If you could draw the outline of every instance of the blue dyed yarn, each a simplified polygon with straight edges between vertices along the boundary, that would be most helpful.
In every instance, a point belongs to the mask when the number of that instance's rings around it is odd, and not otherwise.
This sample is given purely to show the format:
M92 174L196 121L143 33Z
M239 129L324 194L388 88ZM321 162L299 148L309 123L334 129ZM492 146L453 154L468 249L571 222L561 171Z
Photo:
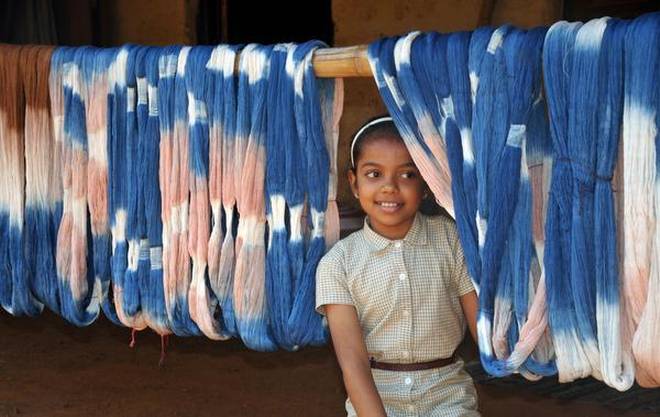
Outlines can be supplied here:
M599 99L595 170L593 242L596 290L597 336L601 359L602 374L605 382L621 391L629 389L634 381L634 369L630 352L622 344L622 318L620 305L616 228L614 202L611 181L607 180L612 178L617 158L623 111L623 62L624 40L627 27L627 23L614 19L609 19L602 42L603 46L599 66L600 71L598 89L602 94Z
M492 35L495 29L488 27L483 27L475 30L471 35L468 56L468 62L472 107L472 139L474 158L480 160L484 153L483 149L485 137L484 129L477 114L476 99L480 81L481 68L484 60L487 55L486 51ZM483 167L477 168L475 159L475 179L477 189L476 194L476 212L477 235L479 251L482 249L485 237L485 226L484 221L479 222L479 218L485 215L485 194L483 178L484 176Z
M270 60L271 69L269 73L267 95L268 104L266 138L266 181L265 185L269 231L269 239L266 263L266 285L272 333L279 346L290 350L295 347L289 336L288 322L293 303L293 291L299 268L294 267L295 257L299 257L298 265L302 265L302 235L295 242L290 242L286 225L286 209L288 204L290 209L294 204L301 205L304 197L301 192L300 168L296 169L293 166L299 164L298 140L294 117L294 100L293 81L287 74L287 63L293 68L293 62L286 63L288 52L294 45L280 44L273 49ZM294 217L300 221L300 213ZM294 221L289 214L290 224Z
M189 167L190 177L191 206L195 204L191 198L201 192L206 193L204 198L208 199L209 171L209 135L208 104L213 98L209 91L212 86L212 76L206 67L212 52L213 47L199 46L191 49L188 57L185 80L189 101L188 110L189 124ZM220 308L218 300L210 287L207 265L208 261L208 250L201 255L203 259L198 259L197 248L199 239L203 238L207 240L205 247L208 243L208 236L197 237L197 242L191 242L193 261L193 275L188 297L197 297L197 309L193 317L200 329L207 337L217 340L226 339L230 336L224 332L222 316L215 316L215 311ZM208 220L199 217L199 211L195 225Z
M176 75L174 79L173 113L174 119L174 133L173 137L174 145L172 155L173 159L172 182L177 185L172 193L177 194L181 186L187 191L189 186L188 161L185 157L183 152L189 145L189 138L187 132L187 124L188 100L185 81L185 70L188 66L188 59L191 47L182 47L178 55ZM177 265L176 269L177 273L184 273L183 277L173 277L175 284L171 321L187 335L200 335L201 331L191 317L189 310L188 294L190 286L190 259L187 248L188 242L187 238L178 242L176 247L177 251L172 253L178 263L182 259L177 255L183 252L187 254L183 256L184 266ZM187 215L180 208L179 217L174 220L179 222L178 231L185 230L185 237L188 233ZM184 175L188 180L181 184L178 179ZM184 195L188 198L189 192L184 191ZM187 203L182 209L188 210Z
M527 205L520 209L519 217L526 216L513 233L511 226L517 208L521 179L520 167L527 123L540 88L540 44L544 31L516 32L510 43L507 56L502 45L511 28L506 26L493 31L485 30L478 32L472 51L470 49L470 34L410 34L398 40L385 39L370 45L369 55L382 98L393 116L414 139L419 134L421 144L410 141L408 147L419 147L431 157L430 147L445 147L452 178L452 194L459 234L468 248L466 256L469 270L481 291L481 304L479 329L482 361L490 374L502 376L515 372L527 360L518 353L515 359L498 360L490 346L496 295L511 313L504 325L505 344L514 345L518 337L518 325L524 324L527 306L519 311L521 321L512 321L514 289L529 291L529 270L532 256L531 225L531 191L528 183L524 195ZM489 227L483 222L482 250L479 254L476 220L478 186L483 188L483 220L488 219ZM544 374L553 373L552 364L539 364L528 358L525 366ZM475 152L471 129L480 122L481 154ZM484 177L482 185L476 182L479 165ZM478 110L474 114L470 95L476 91L475 106ZM512 232L518 252L506 246L508 241L512 246ZM507 63L512 68L511 77L506 77ZM511 85L497 85L503 79L511 81ZM469 74L470 64L480 73ZM488 33L491 38L486 43L482 39ZM478 51L487 57L478 60ZM509 115L510 99L513 116ZM524 366L519 371L529 373Z
M402 87L406 89L406 95L410 97L411 107L415 102L414 97L421 95L424 99L422 106L414 111L419 119L423 117L425 112L429 112L436 126L440 127L440 133L444 139L450 169L452 173L452 194L456 222L465 250L468 269L473 282L478 283L480 267L474 214L470 214L467 191L465 180L476 187L473 167L466 170L462 149L471 147L471 138L469 121L471 113L467 67L467 47L469 39L469 33L446 35L430 33L421 35L414 41L411 51L411 66L401 65L398 71ZM474 202L472 212L477 210ZM457 118L460 117L460 127Z
M457 183L456 187L463 190L465 214L459 217L457 212L457 225L469 273L474 283L478 286L480 281L481 269L476 222L477 203L476 199L477 193L476 172L474 148L472 133L472 106L469 73L469 56L471 41L470 32L458 32L449 35L447 46L447 62L451 63L447 68L449 78L454 115L454 120L460 133L462 168L462 184ZM452 182L458 181L461 175L452 176ZM453 157L449 154L449 160L451 165Z
M171 161L164 161L161 155L160 162L169 162L173 167L178 156L173 144L177 139L174 133L176 123L185 123L187 110L186 105L182 100L186 100L185 85L183 79L177 81L177 68L183 48L179 46L170 46L163 48L159 60L159 75L157 101L161 142L166 140L163 136L167 136L172 143L173 148ZM162 249L168 252L168 258L162 258L167 263L163 272L163 282L165 305L171 330L178 336L189 336L198 334L198 330L188 315L187 304L184 308L180 304L187 299L187 291L184 297L179 292L176 282L178 277L172 275L169 267L177 258L178 242L174 242L170 230L166 240L168 246ZM171 184L180 172L169 167L159 166L162 184L168 184L169 194L161 198L171 200L173 191ZM163 223L168 223L172 220L165 217L168 213L162 212ZM163 200L162 204L171 203ZM167 171L171 177L165 176ZM168 227L171 231L172 224ZM178 95L176 91L178 87Z
M124 325L120 312L123 299L119 299L121 292L117 293L117 288L123 288L123 282L126 265L127 243L125 239L120 238L125 232L125 212L127 208L124 197L126 164L125 146L126 122L126 112L125 71L117 67L125 59L129 52L127 47L123 47L117 51L111 69L112 70L109 97L109 115L108 122L110 126L108 139L109 171L108 180L111 223L113 238L113 245L111 259L111 270L114 306L119 320Z
M593 204L595 159L597 124L596 120L598 101L593 99L598 86L598 65L603 35L606 25L603 19L589 21L579 29L574 45L573 74L569 88L568 150L573 176L572 199L571 246L570 270L576 317L579 331L584 344L596 347L596 284L594 278L594 266L593 262L594 250L592 238L593 234ZM591 361L592 367L601 368L597 362Z
M498 88L504 69L502 42L511 28L510 26L501 26L493 31L476 74L478 82L473 110L473 136L477 161L476 170L478 189L477 205L478 211L479 247L483 247L488 226L489 212L491 203L490 194L495 192L496 180L497 176L493 172L503 149L506 140L508 128L507 117L501 117L508 114L508 97L504 88Z
M35 316L42 312L43 306L35 297L31 288L31 278L28 268L33 252L25 253L24 245L31 243L27 238L25 220L25 192L23 185L25 178L25 168L24 130L25 116L23 106L25 106L24 88L22 78L22 73L17 63L10 59L26 53L22 46L7 46L3 48L0 60L0 77L4 80L15 80L4 87L8 103L3 105L3 131L1 157L3 164L3 206L0 215L0 253L0 303L6 311L16 316L24 315Z
M292 340L297 345L320 345L326 342L327 335L322 323L322 318L315 310L315 282L316 268L325 251L325 213L327 208L330 161L325 142L325 136L319 90L322 84L333 86L335 80L317 80L312 67L312 55L317 48L324 46L322 42L312 41L298 46L292 54L296 69L294 88L296 92L294 105L302 165L301 170L304 174L308 206L308 218L311 217L311 231L302 273L295 288L293 307L288 323ZM332 108L332 101L323 104Z
M92 201L88 199L91 211L96 210L106 213L99 226L92 222L91 229L92 234L91 243L92 260L95 279L101 282L101 307L105 316L109 318L114 324L120 324L114 306L112 297L110 264L111 248L109 209L109 184L97 184L89 181L88 187L100 187L105 186L104 195L101 201ZM94 115L98 112L105 113L105 124L90 140L89 146L97 148L106 147L101 154L105 156L106 160L94 162L104 165L107 171L105 179L109 182L109 163L108 159L110 140L110 117L111 113L108 98L109 92L110 65L114 60L116 49L106 49L96 48L87 57L86 72L91 83L90 88L97 88L101 91L89 91L96 97L106 97L105 102L94 103L94 107L99 105L101 109L91 108L87 111ZM98 139L101 143L90 142ZM95 206L105 203L105 207Z
M545 98L542 88L536 92L537 96L532 106L527 125L528 126L524 151L526 166L521 169L527 169L528 175L532 169L550 164L552 150ZM529 257L529 267L518 272L520 276L525 277L528 273L531 284L536 284L541 278L543 271L541 246L536 247L537 242L532 239L533 235L525 236L534 228L532 216L528 231L521 235L523 240L530 239L531 244ZM530 356L525 363L527 369L537 375L552 375L558 373L550 352L546 352L538 359ZM529 296L529 288L519 284L514 294L514 299L518 328L522 327L523 323L527 320ZM529 211L533 211L533 197L531 183L529 188L521 185L520 201L529 199ZM515 217L514 222L514 227L520 227L521 219ZM544 335L540 343L547 345L551 344ZM544 29L535 29L528 34L534 36L533 31L548 31ZM543 208L544 201L540 201L542 213L546 212ZM521 245L521 254L526 252ZM545 177L541 186L545 188ZM543 52L539 45L539 53ZM544 193L542 188L538 193ZM544 34L540 40L543 41ZM520 213L516 211L516 216ZM529 256L525 254L525 259ZM521 279L520 284L524 283Z
M570 270L571 248L571 231L573 179L572 167L569 161L568 133L569 125L569 95L570 82L573 72L573 46L581 23L559 22L552 26L546 35L543 54L543 68L554 154L551 184L548 203L546 225L546 240L544 260L546 279L549 322L557 358L557 366L560 380L567 381L590 375L592 370L584 349L581 337L577 332L578 327L571 284L573 278Z
M261 229L264 213L252 213L245 211L263 197L242 193L253 189L260 178L256 177L254 170L242 169L240 176L240 189L235 190L238 195L237 204L241 217L239 221L237 240L243 240L242 247L236 254L236 272L234 284L234 306L243 306L236 310L236 322L241 339L251 349L263 351L275 350L277 346L269 326L267 299L267 286L264 276L258 276L260 269L266 270L266 258L251 259L250 255L259 253L261 244L265 241L265 237L249 235ZM265 146L267 127L267 88L270 71L270 62L274 47L251 44L242 49L239 74L236 130L237 135L235 157L242 167L247 153L258 153ZM261 294L263 289L265 297L253 298L250 294ZM245 275L237 274L241 267ZM264 262L264 265L254 265L255 262ZM243 282L236 282L240 278ZM242 297L240 301L235 298Z
M452 173L452 194L456 222L465 245L466 259L470 275L475 283L479 282L479 265L474 214L470 215L465 183L465 178L476 188L474 170L468 168L464 176L465 165L463 155L463 147L471 147L469 120L471 111L467 67L467 45L469 34L442 35L435 33L418 35L411 48L411 65L399 65L399 78L418 120L422 119L426 112L430 113L435 125L440 128L439 134L444 138L449 166ZM424 100L419 108L414 105L416 96L422 96ZM457 109L461 119L459 128L456 113ZM477 207L472 203L474 212Z
M124 313L131 317L141 313L141 298L138 274L140 255L140 242L141 238L140 229L140 207L141 193L142 159L139 152L140 148L140 136L137 109L139 100L138 95L137 79L138 67L142 62L146 48L137 46L130 48L127 61L126 72L126 95L127 99L126 118L126 144L125 148L126 170L123 174L126 187L126 204L127 212L126 235L128 242L127 262L123 284L123 297L122 301ZM143 264L143 274L148 267ZM142 116L144 122L144 112Z
M137 138L137 175L139 179L136 186L137 190L136 220L137 238L139 242L139 252L137 264L137 274L136 279L140 296L140 303L139 308L150 326L151 313L147 309L149 295L149 274L151 269L149 251L149 240L147 236L147 219L145 210L146 192L147 182L154 179L147 177L147 159L152 157L147 152L147 125L149 118L149 105L147 73L147 61L152 48L144 47L139 50L135 59L135 80L137 101L135 111Z
M57 236L57 228L60 222L62 201L54 201L51 197L53 190L44 190L48 193L43 197L47 205L31 204L26 198L25 217L25 240L30 252L34 254L32 264L28 266L32 284L32 291L37 299L55 313L59 313L59 304L58 285L55 260ZM38 82L51 82L50 88L56 88L53 84L58 84L61 90L61 77L57 83L53 83L53 77L59 77L62 72L63 59L65 50L56 47L52 52L50 66L50 74L37 74L38 77L49 77ZM51 141L49 149L49 155L53 155L55 150L55 126L50 131L51 137L46 139ZM53 177L59 179L60 172L56 171L52 167L49 171L51 185ZM30 179L26 177L26 189L29 185Z
M140 330L147 326L139 308L140 302L139 286L137 280L137 263L139 255L139 242L137 234L137 186L138 160L137 156L138 142L136 113L136 94L135 59L140 47L127 45L118 50L113 63L110 87L113 92L109 106L111 108L109 146L109 182L112 220L113 248L111 260L111 268L114 304L118 319L125 326Z
M147 299L151 296L148 292L148 284L150 269L149 241L147 235L147 220L145 210L145 190L147 181L146 168L147 160L150 156L146 153L147 127L149 115L147 68L147 60L152 48L144 47L137 52L135 66L136 90L136 107L135 112L137 139L137 170L136 174L138 178L136 185L136 235L139 245L136 276L134 277L138 287L136 292L140 294L140 304L133 304L131 311L136 312L138 308L145 315L145 319L149 322L150 315L146 310Z
M427 182L437 201L443 205L450 215L454 215L453 203L449 194L450 180L446 167L439 163L438 158L443 155L434 155L429 145L433 145L438 154L442 154L444 145L441 138L435 137L438 143L426 143L420 129L424 128L436 132L436 128L425 118L416 119L412 109L407 104L405 96L400 87L396 75L396 66L394 60L395 46L397 42L397 38L387 38L370 43L368 50L368 56L380 94L405 144L411 152L411 156L423 175L428 175ZM418 121L424 125L419 126Z
M161 198L159 184L160 133L159 128L158 98L159 62L162 48L150 48L144 58L145 75L147 83L147 118L142 141L143 157L143 175L142 190L144 198L144 211L146 238L148 242L148 260L143 262L149 266L148 276L140 278L142 298L142 309L149 323L150 327L160 334L167 334L171 332L165 304L163 281L162 248Z
M472 102L474 106L479 82L479 75L482 63L485 56L485 52L487 48L494 30L492 27L480 27L473 31L470 37L470 41L468 55L468 66L470 74L470 87ZM474 118L474 107L473 106L473 118Z
M88 145L87 140L85 98L88 80L86 76L90 73L86 69L88 54L94 53L91 47L76 48L72 61L65 68L64 99L64 146L70 153L75 148L82 150L87 158ZM70 322L78 326L86 326L95 320L100 310L100 302L101 282L94 277L92 256L89 256L89 248L85 244L85 254L86 262L85 277L78 277L85 280L87 292L83 294L81 299L76 299L72 289L73 285L79 286L82 284L72 282L73 277L59 277L60 287L59 291L61 312L62 316ZM78 181L87 182L86 169L82 170L78 167L73 167L71 174L71 182ZM86 209L83 215L84 226L78 226L83 228L84 238L89 241L91 233L89 226ZM70 158L64 163L72 163L74 159ZM70 214L72 218L76 214L73 210ZM72 199L69 204L73 203Z
M284 195L288 210L288 242L287 246L290 268L290 274L293 284L293 291L296 292L299 287L304 263L305 252L302 221L305 199L303 167L302 155L293 111L281 112L278 118L285 133L280 146L284 145L285 186ZM294 53L300 46L288 45L286 52L286 58L278 88L280 92L278 105L293 110L294 106L294 73L297 61L294 57ZM274 86L269 83L269 90Z
M510 114L511 130L516 125L525 126L523 148L526 152L529 136L542 135L546 128L542 125L534 125L530 123L534 110L535 102L541 94L541 53L546 28L537 28L529 31L513 31L507 36L505 44L505 61L509 82L508 89L510 97ZM520 171L524 173L520 178L518 201L514 214L507 245L507 250L511 265L510 269L514 310L517 328L520 329L527 320L530 286L534 285L531 274L531 268L534 245L532 238L532 191L525 157ZM530 356L524 366L533 373L546 376L556 372L553 362L539 363Z
M220 225L213 224L220 230L212 233L224 232L220 253L217 276L210 276L210 285L220 303L225 330L229 335L238 336L233 305L234 224L235 198L233 183L229 178L234 169L228 163L235 147L235 138L237 90L234 64L238 47L221 45L214 50L208 65L213 81L213 99L209 108L210 129L220 131L218 142L210 141L210 152L214 152L222 159L220 173L222 184L222 208L214 209L221 211L218 214L214 213L214 218L218 218ZM222 214L224 210L224 223ZM230 188L232 192L230 197Z
M379 92L397 128L401 134L407 146L413 146L419 143L413 139L421 136L416 126L414 115L409 108L403 106L402 98L395 95L400 90L394 76L396 72L394 60L394 50L397 40L396 38L385 38L377 41L370 44L368 50L370 62L374 62L378 70L373 73L379 87ZM430 151L424 142L419 144L428 155ZM390 77L391 86L387 86L386 81L386 77Z

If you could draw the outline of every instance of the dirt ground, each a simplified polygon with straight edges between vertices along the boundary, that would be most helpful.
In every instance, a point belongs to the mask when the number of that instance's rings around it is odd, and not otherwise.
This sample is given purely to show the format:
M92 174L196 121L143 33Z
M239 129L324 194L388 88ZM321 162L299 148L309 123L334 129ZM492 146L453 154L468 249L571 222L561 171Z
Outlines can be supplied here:
M0 315L0 417L80 416L95 417L134 416L181 417L214 416L308 416L317 417L342 416L345 395L338 366L329 347L308 349L297 352L260 353L249 351L238 341L215 342L202 338L175 338L171 342L164 366L159 369L160 338L148 330L138 334L136 347L128 348L130 332L101 319L89 328L75 328L49 312L36 319L12 317L2 311ZM484 416L551 416L608 417L622 414L598 405L579 402L562 402L515 390L487 385L477 385L480 396L480 406ZM637 417L652 415L628 412L626 416Z

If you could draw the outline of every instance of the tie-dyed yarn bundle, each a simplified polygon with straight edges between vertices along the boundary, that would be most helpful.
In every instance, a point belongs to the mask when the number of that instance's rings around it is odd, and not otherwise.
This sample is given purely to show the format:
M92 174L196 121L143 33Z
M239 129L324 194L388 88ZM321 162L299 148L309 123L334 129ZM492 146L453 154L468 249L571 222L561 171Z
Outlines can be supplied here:
M341 111L341 82L316 80L311 64L312 51L322 45L313 42L302 45L290 45L290 53L278 61L271 59L277 47L260 45L203 47L147 47L130 44L116 49L1 46L0 51L0 74L6 90L1 103L0 133L2 194L0 204L1 257L0 304L13 315L38 315L44 305L77 326L89 325L102 311L112 322L138 331L149 327L161 335L204 335L217 341L239 336L250 349L267 350L324 343L327 333L313 307L315 267L327 246L338 238L338 214L334 200L336 193L336 162L337 128ZM274 219L266 217L266 161L285 146L292 151L279 181L291 183L288 189L296 201L293 218L280 229L297 266L284 276L290 304L282 323L288 335L286 341L275 337L277 330L270 312L278 302L267 288L266 254ZM269 100L280 94L287 95L289 104L284 113L275 111ZM279 139L274 130L287 122L293 136ZM274 79L274 73L286 77L286 91ZM287 142L273 142L270 156L265 142L274 138ZM294 186L285 176L295 171L298 181Z
M469 270L480 297L478 328L481 361L487 371L497 377L519 372L531 380L558 372L561 382L592 375L619 390L627 390L633 384L636 361L638 382L647 386L658 385L654 337L659 334L656 305L650 287L655 288L656 232L655 218L657 194L655 183L658 100L658 14L650 14L631 21L602 18L584 24L560 22L547 29L539 28L526 31L507 26L451 34L419 33L376 41L369 48L369 59L378 88L418 167L439 203L447 206L455 218ZM617 248L617 226L612 181L621 133L623 138L623 200L622 248ZM618 253L623 253L623 269L619 275Z
M259 350L290 349L326 342L326 330L313 308L314 270L321 255L338 237L336 146L343 99L342 81L316 79L311 59L320 42L299 44L196 47L51 48L31 46L0 46L0 163L0 305L14 315L38 315L45 306L79 327L90 324L102 310L112 322L137 330L149 327L161 335L202 335L219 340L239 336L248 347ZM369 46L369 59L379 91L415 161L436 198L456 220L470 275L480 294L478 329L481 361L488 372L499 377L517 372L532 380L558 372L560 382L593 375L620 391L630 387L635 376L642 386L660 386L657 338L660 333L660 305L654 296L660 286L658 146L660 59L660 16L656 13L628 21L605 18L583 23L560 22L547 29L522 30L509 26L448 34L414 32L402 37L378 40ZM613 193L612 179L620 172L624 192Z

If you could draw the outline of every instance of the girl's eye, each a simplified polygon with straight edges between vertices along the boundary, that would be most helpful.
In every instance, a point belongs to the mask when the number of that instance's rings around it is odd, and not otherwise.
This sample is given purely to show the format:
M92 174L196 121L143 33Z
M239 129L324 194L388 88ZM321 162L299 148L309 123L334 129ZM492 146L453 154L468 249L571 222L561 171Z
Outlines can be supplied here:
M376 178L380 176L380 173L378 171L372 170L373 171L369 171L364 175L369 178Z
M413 171L408 171L401 174L401 176L405 179L412 179L417 177L417 173Z

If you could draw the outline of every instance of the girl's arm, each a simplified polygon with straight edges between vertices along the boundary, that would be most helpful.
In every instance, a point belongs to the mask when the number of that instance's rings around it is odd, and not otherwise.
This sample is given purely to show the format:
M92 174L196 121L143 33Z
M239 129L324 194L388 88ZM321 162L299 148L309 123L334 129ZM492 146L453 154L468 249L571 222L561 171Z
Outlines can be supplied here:
M368 354L362 335L355 307L350 305L331 304L325 306L325 312L329 326L336 355L342 371L344 383L349 397L359 417L366 417L371 416L386 417L385 410L377 390L371 373Z
M468 327L474 341L478 346L478 340L476 320L479 302L478 297L474 290L460 297L460 303L465 317L467 321Z

